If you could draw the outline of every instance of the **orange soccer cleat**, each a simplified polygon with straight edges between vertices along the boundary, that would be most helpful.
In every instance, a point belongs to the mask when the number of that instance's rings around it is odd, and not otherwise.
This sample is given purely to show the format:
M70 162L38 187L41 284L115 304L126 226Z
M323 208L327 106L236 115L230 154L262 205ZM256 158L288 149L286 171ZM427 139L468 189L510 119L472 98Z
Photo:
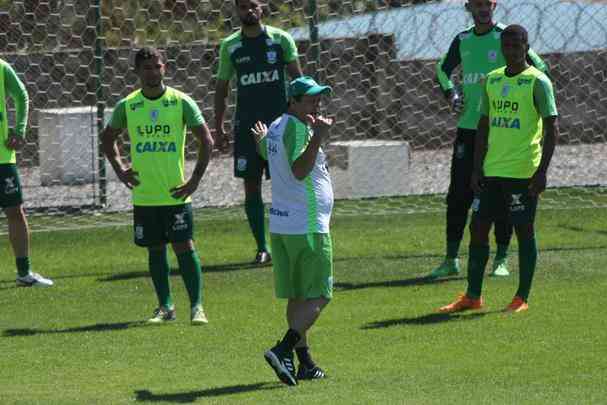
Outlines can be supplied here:
M528 310L528 304L524 301L522 297L518 296L515 296L512 300L512 302L508 305L504 311L506 312L513 313L517 313L522 312Z
M456 301L440 308L438 311L442 313L452 313L459 312L467 310L477 310L483 308L483 302L482 297L478 298L474 298L470 297L465 294L461 294Z

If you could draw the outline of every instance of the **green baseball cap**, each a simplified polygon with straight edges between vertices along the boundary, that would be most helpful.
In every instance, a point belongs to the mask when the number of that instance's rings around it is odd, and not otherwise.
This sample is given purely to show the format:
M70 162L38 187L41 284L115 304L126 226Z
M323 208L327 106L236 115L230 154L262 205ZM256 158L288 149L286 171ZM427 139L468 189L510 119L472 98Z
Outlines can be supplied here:
M291 81L289 85L289 95L290 97L306 95L316 95L330 93L332 90L330 86L319 85L312 77L306 76L301 76Z

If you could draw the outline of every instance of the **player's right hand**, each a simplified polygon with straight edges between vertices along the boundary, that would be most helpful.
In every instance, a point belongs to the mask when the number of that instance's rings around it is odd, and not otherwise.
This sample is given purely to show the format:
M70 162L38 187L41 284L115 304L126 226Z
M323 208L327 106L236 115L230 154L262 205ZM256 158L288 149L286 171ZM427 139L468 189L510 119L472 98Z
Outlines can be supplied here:
M464 98L454 91L451 95L450 98L450 105L453 112L458 113L458 114L462 112L464 108Z
M117 174L117 175L119 179L127 188L132 189L136 186L140 184L138 177L138 172L134 171L131 166L129 168L124 170Z
M9 133L9 135L5 143L6 148L10 150L20 150L25 144L25 139L12 133Z
M253 136L256 143L258 143L267 135L268 129L266 125L262 122L261 121L257 121L253 127L251 128L251 132Z
M482 189L484 177L482 173L474 172L472 173L471 180L471 187L474 192L476 195L480 194Z
M219 125L215 128L214 139L216 149L222 152L226 152L229 151L230 143L226 132L224 128L223 124Z

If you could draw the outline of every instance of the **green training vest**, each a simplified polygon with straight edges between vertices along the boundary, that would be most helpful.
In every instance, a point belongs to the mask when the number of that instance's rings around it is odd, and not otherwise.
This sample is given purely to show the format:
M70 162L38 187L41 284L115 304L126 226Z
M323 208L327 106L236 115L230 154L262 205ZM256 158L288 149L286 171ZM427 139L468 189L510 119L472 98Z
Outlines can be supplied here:
M183 118L183 108L181 92L167 86L164 96L154 100L145 98L140 89L127 96L125 105L128 131L131 147L130 152L133 170L137 171L140 184L133 188L133 205L156 206L177 205L189 202L190 198L183 200L173 198L170 193L171 189L184 183L184 150L186 134L186 128Z
M484 175L490 177L519 178L531 178L539 166L542 152L541 142L543 134L542 118L534 103L534 90L536 79L544 73L531 66L513 78L505 75L505 67L493 71L486 77L486 87L489 105L489 132L488 149L484 163Z

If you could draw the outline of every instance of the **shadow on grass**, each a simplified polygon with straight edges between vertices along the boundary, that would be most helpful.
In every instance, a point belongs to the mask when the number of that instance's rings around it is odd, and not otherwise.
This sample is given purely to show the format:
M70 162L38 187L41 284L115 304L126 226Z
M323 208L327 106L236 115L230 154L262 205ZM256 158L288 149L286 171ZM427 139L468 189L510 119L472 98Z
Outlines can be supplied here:
M205 273L226 272L267 267L270 265L259 265L248 262L244 262L242 263L235 263L220 265L202 265L202 272ZM128 272L105 275L105 277L101 277L96 281L104 282L108 282L128 280L139 278L149 278L151 274L147 271L131 271L133 272ZM181 274L178 269L171 269L170 276L177 276Z
M423 277L419 277L400 280L392 280L373 282L356 283L338 282L334 283L334 288L338 291L342 291L362 289L369 288L400 287L416 286L430 284L439 284L465 280L465 277L458 277L440 278L438 279L425 276Z
M485 316L496 313L502 313L499 311L493 311L491 312L478 312L462 314L462 313L455 314L433 313L411 318L407 318L391 319L373 322L364 325L360 328L364 330L373 329L378 329L396 326L407 325L428 325L454 321L469 321L479 319Z
M197 401L199 398L223 396L227 395L243 393L261 390L269 390L281 388L284 386L278 383L259 383L244 385L237 385L214 388L203 390L169 394L154 394L148 390L139 390L135 391L136 397L136 401L143 402L160 402L183 403L189 403Z
M38 329L34 328L12 329L5 329L2 334L3 337L18 337L51 334L71 333L92 332L103 332L121 330L137 327L147 327L148 325L142 321L138 321L136 322L105 323L62 329Z

